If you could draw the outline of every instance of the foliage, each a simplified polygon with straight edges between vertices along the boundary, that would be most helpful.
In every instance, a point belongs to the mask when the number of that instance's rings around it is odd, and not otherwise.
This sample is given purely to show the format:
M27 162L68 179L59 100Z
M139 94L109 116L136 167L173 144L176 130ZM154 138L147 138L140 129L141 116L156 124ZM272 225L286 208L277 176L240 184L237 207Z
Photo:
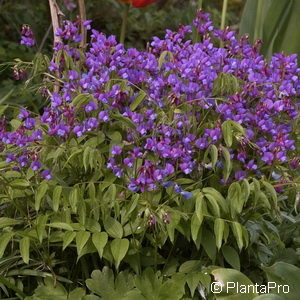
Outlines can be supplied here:
M90 27L90 22L66 21L58 33L63 42L55 45L53 59L39 53L28 67L44 90L45 101L51 101L40 114L6 105L1 107L2 120L0 134L1 141L0 184L1 191L0 242L0 279L1 297L17 297L23 299L45 299L55 296L59 299L235 299L262 299L257 293L212 295L210 282L265 283L268 279L283 284L291 278L291 298L298 294L299 252L297 204L299 196L299 141L297 135L299 116L299 83L296 56L275 55L269 64L260 56L258 45L251 46L243 38L239 40L231 30L215 30L207 14L198 11L194 25L199 34L200 43L190 41L191 27L182 25L176 32L168 30L164 39L155 37L145 52L125 47L112 38L93 30L87 51L79 47L81 26ZM20 60L17 67L21 68L27 63Z
M297 35L296 31L299 26L299 22L298 13L300 9L300 5L299 1L277 0L270 0L266 1L258 0L248 0L246 3L241 21L241 26L240 30L241 34L249 34L252 41L253 41L259 38L263 40L262 53L268 57L271 57L273 53L275 53L283 51L288 54L296 53L300 53L300 46L299 39L293 38Z

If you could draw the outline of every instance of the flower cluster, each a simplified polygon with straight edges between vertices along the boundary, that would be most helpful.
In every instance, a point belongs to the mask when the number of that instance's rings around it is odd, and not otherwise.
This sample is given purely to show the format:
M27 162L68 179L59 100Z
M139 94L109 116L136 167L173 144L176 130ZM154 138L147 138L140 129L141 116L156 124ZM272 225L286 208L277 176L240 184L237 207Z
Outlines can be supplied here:
M32 31L29 25L23 25L21 33L21 39L20 44L24 45L29 48L29 47L33 47L35 44L34 36Z
M107 165L118 178L128 178L128 187L135 192L154 190L161 186L166 188L173 187L176 192L187 198L191 197L190 193L185 191L175 181L182 176L200 180L206 172L218 174L220 182L225 184L233 180L240 180L248 176L262 175L262 168L268 171L268 166L273 165L289 164L291 168L300 168L291 124L299 115L300 70L297 65L297 55L275 54L268 63L259 53L260 41L251 46L246 36L238 39L235 33L227 28L223 31L215 30L208 15L199 11L194 23L201 37L201 42L193 43L188 37L192 30L190 26L180 26L177 32L167 30L164 40L155 36L145 52L133 48L127 49L112 36L108 37L92 29L90 44L85 56L82 68L76 67L83 57L75 46L81 39L77 23L66 21L64 27L56 32L64 41L56 45L54 50L61 55L49 65L50 71L59 72L63 84L59 92L50 94L51 106L46 108L40 118L34 118L25 110L21 110L22 125L14 132L7 132L4 124L0 131L0 138L3 144L19 146L23 149L18 157L8 153L8 160L17 162L20 168L31 164L32 169L38 170L41 166L35 153L31 153L28 146L43 140L43 133L38 129L41 124L47 129L47 134L65 140L71 137L83 137L87 132L103 130L106 125L122 118L131 124L123 135L123 142L110 144L111 150ZM230 159L234 161L233 171L229 178L223 178L224 156L222 150L225 145L222 124L227 120L231 120L245 128L245 134L236 136L232 145L227 146ZM90 96L83 106L83 110L79 110L70 103L80 93ZM204 159L213 145L218 150L215 168ZM232 78L224 85L215 90L220 78ZM223 40L224 48L214 45L215 40ZM231 90L228 86L232 80L237 83L237 87ZM62 51L72 59L73 64L67 63ZM86 21L85 26L90 30L90 21ZM67 69L71 64L75 68ZM47 171L45 177L51 174Z

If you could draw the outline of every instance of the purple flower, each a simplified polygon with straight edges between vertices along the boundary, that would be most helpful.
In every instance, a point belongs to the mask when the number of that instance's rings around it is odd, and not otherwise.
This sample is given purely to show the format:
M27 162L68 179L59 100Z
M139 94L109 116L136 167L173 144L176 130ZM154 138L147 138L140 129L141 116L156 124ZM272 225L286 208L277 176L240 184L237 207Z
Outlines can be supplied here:
M51 180L52 179L51 170L47 169L43 171L42 172L41 174L43 178L47 180Z
M20 111L20 115L19 113L18 118L25 119L29 117L30 113L25 109L21 109Z
M41 167L41 163L38 161L33 161L30 166L31 166L32 170L35 171L39 170Z
M9 163L16 160L16 156L10 153L6 153L6 162Z
M235 178L238 182L239 181L246 178L246 172L244 171L239 171L235 172Z
M98 109L98 107L97 103L96 103L92 101L90 102L85 106L85 110L87 113L92 111Z
M111 154L114 155L120 155L122 152L122 148L118 146L113 146L112 149Z
M73 131L77 136L78 137L82 136L83 134L83 130L84 130L83 126L76 125L73 130Z
M271 165L273 161L274 157L274 154L271 152L265 152L264 154L263 152L262 160L268 164Z
M70 70L68 73L68 79L71 80L77 80L79 76L78 77L78 72L73 70Z
M49 65L49 71L54 72L54 71L58 71L58 67L55 62L51 61Z
M85 20L83 23L84 27L88 30L92 29L91 28L91 26L92 20Z
M61 105L62 103L62 99L60 95L56 93L52 93L51 100L52 107L56 108L57 107Z
M98 115L98 119L104 122L108 122L110 118L109 119L109 115L107 111L100 111Z
M125 158L123 161L124 165L131 168L134 166L134 162L133 158Z
M30 27L27 25L23 25L21 33L21 39L20 44L25 45L27 47L33 47L35 44L34 36L32 31Z

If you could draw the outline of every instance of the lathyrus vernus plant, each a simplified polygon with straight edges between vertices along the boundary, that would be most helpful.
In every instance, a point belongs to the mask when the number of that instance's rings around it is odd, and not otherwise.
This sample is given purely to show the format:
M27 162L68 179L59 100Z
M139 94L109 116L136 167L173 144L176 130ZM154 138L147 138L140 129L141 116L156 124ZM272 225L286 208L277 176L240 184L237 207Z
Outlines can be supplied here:
M280 222L282 205L278 201L278 197L297 187L299 156L295 130L299 114L299 72L295 56L274 55L268 64L258 52L259 44L251 46L245 38L237 39L234 31L214 29L208 15L199 11L194 23L201 37L200 43L193 43L188 38L191 31L191 26L180 26L177 32L167 31L164 40L154 37L146 51L140 51L117 43L115 38L92 30L89 46L85 53L77 47L81 40L77 22L66 21L57 34L64 41L56 43L54 56L45 75L45 90L50 103L38 117L24 108L19 111L8 107L2 107L2 114L10 110L15 117L11 120L2 117L0 134L2 154L1 169L1 233L0 244L2 291L9 296L13 291L22 297L39 284L36 295L49 294L49 288L56 280L62 297L69 297L62 283L69 289L80 286L92 275L85 285L97 296L88 299L119 299L120 292L132 299L181 299L184 295L196 299L208 294L211 277L218 278L225 272L210 266L230 267L243 272L261 274L258 265L269 261L253 257L251 249L264 252L272 240L276 246L283 245L274 225ZM80 289L73 292L81 299L86 291ZM28 276L36 276L36 281L26 282ZM260 232L254 228L255 223L263 225ZM96 286L95 280L100 280L103 289ZM222 40L225 47L218 47L218 40ZM40 277L53 278L42 283ZM90 20L83 24L90 30ZM53 86L59 86L58 92L53 92ZM110 268L115 269L116 281Z

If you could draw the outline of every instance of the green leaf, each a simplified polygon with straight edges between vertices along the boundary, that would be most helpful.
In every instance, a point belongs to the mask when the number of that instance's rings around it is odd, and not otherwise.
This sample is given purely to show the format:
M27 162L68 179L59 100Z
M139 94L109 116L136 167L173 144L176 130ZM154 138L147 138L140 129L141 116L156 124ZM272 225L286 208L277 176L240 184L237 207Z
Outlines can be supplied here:
M199 260L188 260L190 261L186 261L182 264L181 265L179 269L179 272L186 273L190 273L195 271L199 271L201 268L201 261Z
M28 181L24 179L17 179L11 182L10 183L11 186L14 187L28 187L30 185Z
M129 247L129 243L128 239L114 239L111 243L110 245L113 258L114 258L116 269L118 269L120 264L120 263L125 256L127 252Z
M203 219L203 195L202 193L198 193L195 200L195 212L199 220Z
M109 203L113 203L115 201L117 192L116 186L114 184L110 184L109 188L108 188L103 197L106 202Z
M72 100L71 105L74 106L80 107L86 104L92 100L92 96L90 94L86 94L87 93L83 94L80 94L78 95Z
M62 186L56 186L53 191L52 203L54 212L57 212L60 204L61 195L62 191Z
M211 207L213 215L217 217L220 217L220 208L217 200L210 194L205 194L206 199L208 199L208 201Z
M203 215L200 219L196 213L194 213L191 220L191 235L194 242L196 243L198 236L199 231L203 220Z
M173 53L169 51L163 51L160 56L158 62L158 68L161 69L161 68L164 63L168 61L168 60L166 59L168 55L170 61L173 61L174 60Z
M211 198L215 199L218 204L223 210L226 214L228 211L228 209L227 202L220 192L215 189L211 187L205 187L207 188L203 188L202 191L206 197L207 195L211 196Z
M225 245L222 248L222 253L224 257L227 262L228 263L234 268L238 270L240 270L240 260L238 252L233 248L229 246Z
M214 222L214 230L216 241L216 245L218 249L220 249L222 245L222 241L224 232L225 222L224 220L220 218L216 218Z
M91 150L91 148L87 146L88 147L85 147L83 155L83 165L86 172L88 169L89 161L92 148Z
M140 105L146 96L146 93L144 91L140 91L139 95L137 96L131 104L130 107L130 108L133 112L138 106L139 105Z
M69 202L73 213L76 213L77 211L77 204L79 200L79 190L78 186L74 186L71 191L69 195Z
M225 121L222 125L222 131L223 137L225 141L227 147L231 147L232 145L232 134L233 136L231 125L229 120Z
M216 146L215 145L211 145L210 148L210 152L211 158L212 168L215 168L215 166L217 162L218 158L218 150Z
M223 174L224 178L223 178L225 182L227 181L230 175L232 169L232 165L229 151L228 150L228 149L222 146L221 147L222 151L225 161L224 168L224 172Z
M244 245L243 240L243 228L241 224L237 222L232 222L231 225L232 230L236 240L239 248L240 250L242 249Z
M78 257L80 255L83 248L86 244L89 239L91 234L89 232L85 231L80 231L76 233L76 244Z
M105 245L106 245L108 240L108 236L106 232L96 232L92 234L92 241L97 250L99 254L100 258L102 258Z
M22 221L9 218L5 217L1 217L0 220L0 228L4 228L10 226L16 225L22 223Z
M118 221L111 217L107 217L104 221L104 227L106 231L111 237L116 238L122 238L123 236L123 230L122 226Z
M205 251L210 259L214 262L216 257L217 248L216 247L216 243L213 235L212 232L206 229L203 232L201 243Z
M187 273L186 281L189 287L191 294L192 297L194 297L194 294L196 289L204 275L200 272L193 272L188 274Z
M283 286L285 285L289 287L289 293L284 293L282 288L277 292L277 287L275 290L271 290L271 292L275 292L281 296L286 300L293 300L298 298L300 294L300 284L299 286L300 278L300 269L293 265L283 262L277 262L269 267L262 267L267 276L268 282L275 282L278 288L279 285Z
M19 243L20 251L21 256L24 262L27 264L29 263L29 255L30 243L30 239L29 237L25 237L21 239Z
M232 269L219 268L214 270L210 273L214 276L214 280L219 283L222 287L222 293L219 294L215 293L216 300L253 300L254 297L259 296L255 293L251 293L252 289L249 289L250 293L239 293L239 289L237 287L237 283L240 287L242 285L247 286L254 285L249 278L240 272L236 270Z
M61 222L54 222L46 225L53 228L64 229L68 231L73 231L73 229L71 225L67 223Z
M234 182L229 186L227 198L227 202L230 203L231 218L232 216L233 220L236 216L236 215L241 213L243 208L244 203L244 199L242 197L242 191L239 183L238 182Z
M131 129L136 129L136 127L134 123L129 118L125 117L120 114L113 114L111 117L116 120L118 120L122 122L125 127L129 127Z
M241 186L242 192L242 198L244 201L245 204L249 198L251 192L250 185L247 179L243 179L242 182Z
M4 254L6 248L11 239L14 235L14 233L10 232L6 232L0 235L0 258L2 258Z
M281 297L281 296L273 294L265 294L254 298L253 300L284 300L286 299Z
M43 182L39 187L38 185L37 191L35 195L35 210L38 211L39 211L41 203L42 200L46 193L48 189L48 184L45 182Z
M40 242L41 243L42 243L43 237L45 231L45 227L47 222L48 216L46 215L42 216L38 216L36 220L36 227L38 238Z
M270 195L273 202L273 207L277 208L277 203L278 199L277 198L277 194L275 189L269 182L265 181L262 180L262 182L266 190Z
M64 233L63 240L63 251L67 248L74 239L76 236L76 232L68 231Z

